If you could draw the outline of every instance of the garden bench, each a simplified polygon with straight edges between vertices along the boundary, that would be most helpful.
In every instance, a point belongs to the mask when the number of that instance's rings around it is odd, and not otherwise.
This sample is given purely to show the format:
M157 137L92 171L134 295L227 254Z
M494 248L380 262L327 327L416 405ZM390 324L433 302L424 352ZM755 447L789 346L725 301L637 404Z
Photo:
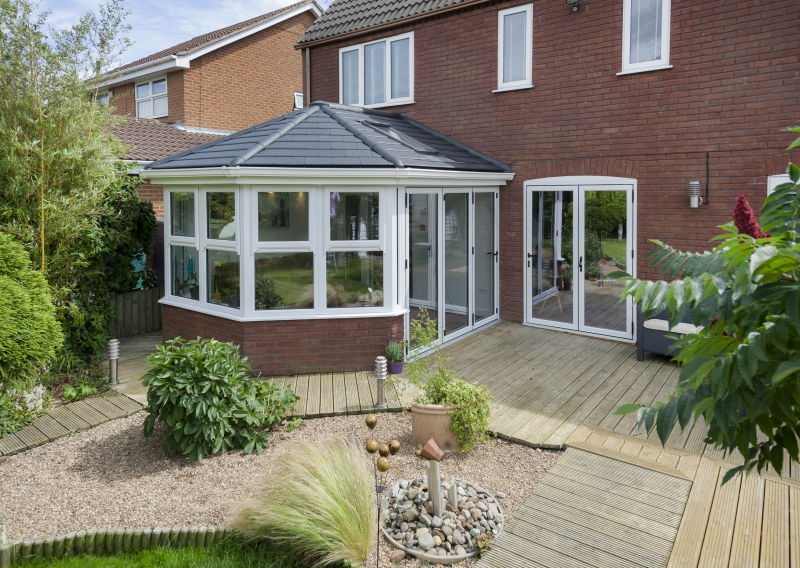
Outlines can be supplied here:
M665 309L654 318L646 319L637 305L638 322L637 349L637 360L643 361L645 351L653 352L664 355L669 355L676 340L672 336L676 335L680 338L687 334L696 333L700 329L692 324L687 313L682 322L678 323L670 329L668 321L669 310Z

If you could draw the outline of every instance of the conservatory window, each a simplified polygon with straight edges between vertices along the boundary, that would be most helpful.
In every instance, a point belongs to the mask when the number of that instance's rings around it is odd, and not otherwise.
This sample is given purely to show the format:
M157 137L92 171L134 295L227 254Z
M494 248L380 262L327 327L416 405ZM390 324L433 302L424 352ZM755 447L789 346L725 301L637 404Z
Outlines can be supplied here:
M195 237L195 197L193 192L171 192L170 197L170 204L172 213L171 218L171 236Z
M199 251L193 246L170 245L170 261L171 273L172 295L196 301L200 298L198 275L199 265Z
M207 236L209 239L233 241L236 239L235 194L232 192L211 192L207 194Z
M258 192L258 240L263 242L286 241L298 241L307 242L309 238L309 192Z
M377 241L379 237L379 193L349 193L331 192L330 197L330 241Z
M209 304L236 309L240 309L241 285L240 257L237 240L237 200L235 191L215 191L205 191L205 244L205 301Z
M238 309L240 304L240 282L239 255L233 250L220 250L208 249L207 254L207 301L212 304L227 306Z
M327 308L350 308L383 306L383 253L379 251L330 251L327 255L326 269L327 297Z
M279 252L275 253L255 253L255 310L308 309L314 309L314 254L310 252Z

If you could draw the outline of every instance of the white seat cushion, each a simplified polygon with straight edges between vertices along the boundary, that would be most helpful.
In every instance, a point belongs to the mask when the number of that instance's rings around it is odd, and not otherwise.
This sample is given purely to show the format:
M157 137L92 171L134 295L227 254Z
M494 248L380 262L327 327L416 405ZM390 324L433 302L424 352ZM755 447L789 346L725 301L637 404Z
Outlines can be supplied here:
M670 331L670 332L682 335L698 333L701 328L689 323L680 323L676 325L670 330L668 326L669 325L667 320L657 319L649 319L644 322L644 327L648 329L665 332Z

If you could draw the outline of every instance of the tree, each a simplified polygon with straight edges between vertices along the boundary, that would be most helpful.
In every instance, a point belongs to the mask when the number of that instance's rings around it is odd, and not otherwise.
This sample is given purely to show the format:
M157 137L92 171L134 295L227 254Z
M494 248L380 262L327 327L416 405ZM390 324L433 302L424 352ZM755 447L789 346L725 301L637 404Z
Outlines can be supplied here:
M627 216L626 192L597 191L587 195L585 216L586 230L597 235L598 240L605 238L614 231L618 231L625 223ZM620 232L617 237L622 237Z
M89 13L70 29L55 31L46 29L47 13L36 14L38 7L29 0L0 0L0 189L0 229L23 243L37 269L46 277L66 337L65 352L85 361L93 357L105 338L110 311L106 303L110 287L121 280L113 275L122 265L117 245L124 239L112 229L109 219L118 219L118 204L136 195L121 158L125 151L119 140L110 133L110 127L123 120L112 115L107 105L94 103L89 91L101 83L127 46L125 12L119 0L110 0L97 15ZM146 239L132 247L138 255L148 244Z
M703 418L709 429L705 442L717 448L741 452L745 464L727 471L725 482L740 472L760 471L769 463L779 475L787 465L785 455L797 462L800 431L800 243L800 169L792 164L788 170L791 182L780 186L764 203L759 227L740 198L735 221L722 226L718 245L709 253L684 253L654 239L656 249L648 255L669 281L641 281L619 271L608 278L628 281L622 294L642 303L641 309L648 318L668 307L670 328L688 315L700 330L677 341L675 359L683 366L675 394L651 407L627 404L616 411L620 414L637 412L637 421L650 432L654 427L664 444L677 422L682 429L691 421Z

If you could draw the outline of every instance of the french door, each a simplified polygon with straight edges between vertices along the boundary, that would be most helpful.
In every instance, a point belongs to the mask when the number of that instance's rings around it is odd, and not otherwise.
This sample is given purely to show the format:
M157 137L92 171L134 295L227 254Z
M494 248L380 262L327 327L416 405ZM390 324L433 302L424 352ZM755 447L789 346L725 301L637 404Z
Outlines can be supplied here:
M526 321L532 324L627 340L633 340L633 312L631 299L620 302L622 283L603 281L603 277L619 269L635 275L634 248L635 238L634 183L557 184L551 179L544 182L528 182L525 186L525 243Z
M409 312L406 328L408 335L411 321L418 318L422 309L427 310L429 317L436 320L438 341L449 341L498 318L498 254L497 191L462 189L423 189L407 191L406 200L407 233L408 237L407 282Z

